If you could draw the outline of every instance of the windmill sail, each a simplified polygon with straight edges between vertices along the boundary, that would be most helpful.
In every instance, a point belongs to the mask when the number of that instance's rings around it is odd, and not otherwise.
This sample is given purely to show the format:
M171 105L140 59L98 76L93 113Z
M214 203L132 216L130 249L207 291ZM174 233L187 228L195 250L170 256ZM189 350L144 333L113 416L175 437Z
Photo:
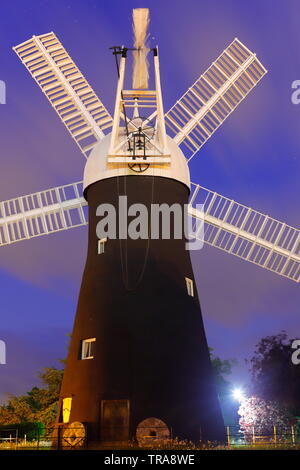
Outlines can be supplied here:
M195 208L196 204L204 204L203 212L204 224L203 241L208 244L290 279L296 282L300 282L300 230L272 218L200 186L192 183L192 193L190 201L189 213L193 218L198 218L199 214Z
M184 144L190 160L195 154L207 141L218 128L256 85L266 73L267 71L254 54L236 38L176 103L165 116L166 124L177 144Z
M133 89L147 89L149 77L147 56L149 49L146 45L147 35L147 31L149 23L149 8L137 8L133 10L133 30L135 39L134 42L134 46L137 50L133 52L133 57L134 61L133 66Z
M297 229L200 186L193 183L190 201L189 213L194 219L202 217L195 208L197 204L204 204L204 242L215 247L297 282L300 282L300 230ZM0 246L6 245L35 237L88 224L87 211L87 202L82 196L82 181L71 184L54 188L9 200L0 203Z
M54 33L51 33L33 37L29 40L13 48L21 60L46 96L86 158L97 141L101 140L104 135L104 130L112 126L112 118L102 103L68 54Z
M20 241L87 224L87 201L81 196L82 192L82 182L71 184L54 188L9 200L0 203L0 246L11 244Z

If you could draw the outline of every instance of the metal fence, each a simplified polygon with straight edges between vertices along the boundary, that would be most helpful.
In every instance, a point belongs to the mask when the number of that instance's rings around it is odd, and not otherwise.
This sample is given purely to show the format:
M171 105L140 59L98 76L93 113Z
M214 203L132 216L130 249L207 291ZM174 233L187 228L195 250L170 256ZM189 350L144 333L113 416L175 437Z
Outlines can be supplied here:
M86 428L82 425L79 427L57 426L55 427L32 430L26 433L22 432L17 428L10 428L0 429L0 450L22 450L29 449L33 450L48 449L58 450L63 449L83 449L87 447L87 435Z
M80 427L63 425L54 427L41 429L33 429L26 433L17 428L10 428L0 429L0 450L65 450L88 449L88 438L86 426L81 425ZM300 434L295 426L292 426L283 430L273 426L269 432L260 432L259 428L251 427L246 432L241 432L238 426L228 426L226 429L226 444L217 447L231 449L244 448L246 447L255 449L264 448L268 449L277 448L295 448L300 449ZM170 436L155 436L149 435L149 442L146 443L147 448L149 444L154 450L157 441L164 440L164 449L171 448L169 449L178 448L178 442L188 448L188 443L174 439ZM129 447L134 448L138 448L138 443L134 444L128 442ZM199 449L206 447L204 442L199 442ZM192 448L196 450L198 447L197 443ZM116 441L114 448L119 447ZM145 442L139 443L143 447ZM210 447L214 448L215 444Z
M300 447L300 435L294 425L283 429L274 425L266 431L261 431L260 428L254 426L247 429L247 431L241 431L238 426L226 426L227 447L232 448L243 446L248 446L257 448L262 447L272 448L273 447Z

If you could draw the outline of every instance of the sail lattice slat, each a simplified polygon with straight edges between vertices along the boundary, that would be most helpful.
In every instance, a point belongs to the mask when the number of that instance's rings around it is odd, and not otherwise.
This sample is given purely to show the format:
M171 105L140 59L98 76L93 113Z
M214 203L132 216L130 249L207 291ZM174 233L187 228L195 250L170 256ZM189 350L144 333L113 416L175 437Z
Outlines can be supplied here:
M50 189L32 194L0 202L0 246L11 244L20 241L43 235L88 224L87 213L87 203L82 196L82 192L83 182L75 183Z
M192 158L197 152L258 83L267 71L254 54L236 38L176 103L165 116L166 125L177 144L184 144L188 159Z
M85 78L79 70L54 33L51 33L33 37L29 40L13 48L41 89L86 158L96 142L103 138L104 130L112 126L112 118Z
M300 282L300 230L279 221L209 190L193 183L189 211L191 216L198 218L199 214L196 209L196 204L203 204L204 228L203 241L208 244L290 279L296 282Z

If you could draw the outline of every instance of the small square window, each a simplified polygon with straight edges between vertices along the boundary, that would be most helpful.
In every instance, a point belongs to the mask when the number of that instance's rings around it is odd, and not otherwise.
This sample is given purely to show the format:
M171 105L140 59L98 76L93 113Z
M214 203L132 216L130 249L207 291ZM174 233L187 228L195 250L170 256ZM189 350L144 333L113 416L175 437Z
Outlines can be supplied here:
M98 254L103 254L105 251L105 245L107 241L107 238L103 238L103 239L98 240Z
M81 355L81 359L92 359L94 358L94 354L96 338L91 338L83 340L82 339Z
M189 296L194 296L194 291L193 280L189 279L190 278L185 278L186 282L187 291Z

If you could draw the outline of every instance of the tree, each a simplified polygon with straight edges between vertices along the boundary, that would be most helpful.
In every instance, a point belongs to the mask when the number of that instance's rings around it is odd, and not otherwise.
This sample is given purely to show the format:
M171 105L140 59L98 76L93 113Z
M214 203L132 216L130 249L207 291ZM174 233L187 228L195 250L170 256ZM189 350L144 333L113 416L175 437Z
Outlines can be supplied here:
M229 426L236 425L238 420L236 403L233 403L232 398L232 385L229 381L224 378L230 375L232 371L232 366L236 365L236 360L233 359L225 360L220 359L219 357L214 355L212 348L209 348L210 356L213 369L218 396L223 416L225 426Z
M286 332L282 330L279 334L262 338L257 345L253 356L249 362L252 382L252 394L263 399L276 402L281 406L288 408L292 414L300 416L300 365L293 364L291 357L294 351L291 346L294 340L288 338Z
M63 375L63 370L54 368L46 368L38 374L45 387L44 388L34 387L25 395L19 397L11 396L7 404L0 407L0 425L11 424L16 424L35 421L43 423L47 427L51 427L55 422L60 389Z
M276 433L283 433L289 431L290 426L289 425L291 417L287 410L274 401L269 401L256 397L251 397L246 399L242 400L238 413L241 417L239 421L241 431L243 432L246 439L251 441L254 430L255 436L272 436L274 431L274 426L276 426Z
M27 402L26 396L17 397L12 395L7 405L0 407L0 424L18 424L24 422L33 420L33 412L30 406Z
M231 359L227 360L222 360L218 357L214 355L212 348L209 348L210 356L217 389L219 396L227 394L231 392L231 384L223 377L230 375L232 371L232 366L236 365L236 360Z

